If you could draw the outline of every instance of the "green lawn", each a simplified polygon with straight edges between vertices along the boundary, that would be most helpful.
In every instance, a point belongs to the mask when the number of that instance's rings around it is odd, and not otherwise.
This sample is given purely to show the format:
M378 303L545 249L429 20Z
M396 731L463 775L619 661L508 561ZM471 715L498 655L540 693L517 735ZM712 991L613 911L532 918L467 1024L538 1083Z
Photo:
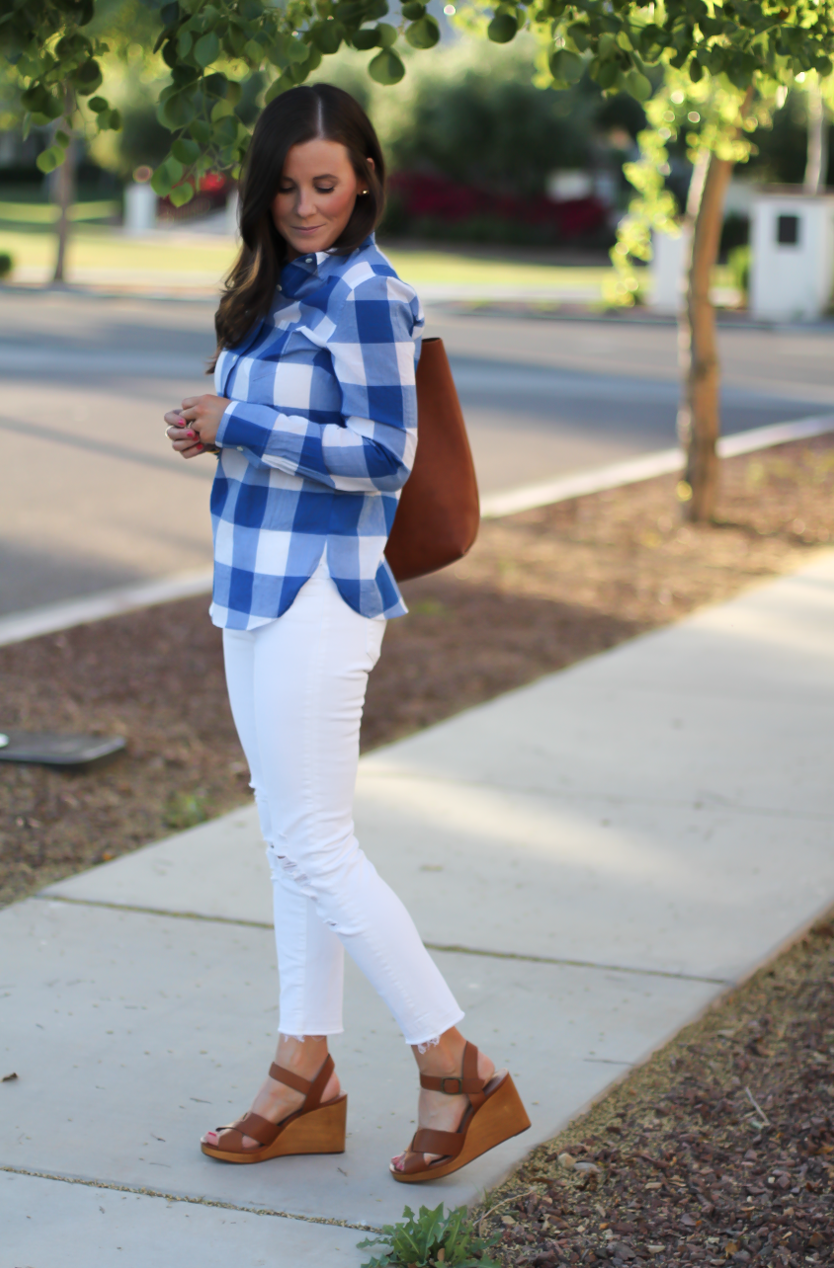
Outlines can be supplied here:
M138 282L144 274L194 275L194 283L210 285L223 276L235 257L234 244L210 238L202 243L196 234L180 241L177 237L155 239L133 240L110 228L81 222L73 232L68 255L68 280L89 270L99 282L109 270L120 277L135 273ZM395 267L413 285L443 285L520 287L554 291L584 287L598 289L609 270L605 268L572 268L475 257L443 251L400 251L394 247L387 251ZM24 226L3 220L0 203L0 250L12 254L15 270L27 280L38 280L34 272L42 273L45 281L54 258L55 239L45 223Z

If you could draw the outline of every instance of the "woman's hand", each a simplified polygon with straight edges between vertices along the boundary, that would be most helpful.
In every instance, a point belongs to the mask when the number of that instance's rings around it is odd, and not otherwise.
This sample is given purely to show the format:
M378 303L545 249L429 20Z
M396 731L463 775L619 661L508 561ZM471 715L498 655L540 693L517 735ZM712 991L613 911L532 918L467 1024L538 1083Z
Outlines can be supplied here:
M167 434L175 451L180 452L184 458L191 458L205 452L213 446L224 412L230 400L205 393L203 396L184 398L181 409L167 412L164 417L168 427Z

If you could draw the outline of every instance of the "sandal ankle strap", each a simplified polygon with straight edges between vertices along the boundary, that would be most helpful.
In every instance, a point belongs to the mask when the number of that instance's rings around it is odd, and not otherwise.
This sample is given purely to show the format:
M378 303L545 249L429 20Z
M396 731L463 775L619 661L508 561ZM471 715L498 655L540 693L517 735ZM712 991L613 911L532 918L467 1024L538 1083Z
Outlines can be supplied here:
M472 1098L484 1099L481 1095L487 1082L479 1077L477 1071L478 1050L476 1046L467 1042L464 1051L462 1066L462 1074L458 1076L436 1076L420 1074L420 1086L427 1090L437 1091L450 1095L464 1094Z
M320 1104L322 1095L335 1066L332 1056L329 1053L315 1079L310 1081L274 1063L270 1066L269 1077L305 1095L304 1109L308 1110L316 1107Z

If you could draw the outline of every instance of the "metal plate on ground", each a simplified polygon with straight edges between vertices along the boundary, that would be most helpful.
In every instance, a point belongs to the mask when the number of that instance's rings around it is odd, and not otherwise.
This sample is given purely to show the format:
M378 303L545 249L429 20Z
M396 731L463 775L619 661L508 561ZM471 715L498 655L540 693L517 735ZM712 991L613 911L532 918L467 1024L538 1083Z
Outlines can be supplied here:
M126 738L71 734L40 733L9 730L0 734L0 761L68 767L85 766L110 758L125 748Z

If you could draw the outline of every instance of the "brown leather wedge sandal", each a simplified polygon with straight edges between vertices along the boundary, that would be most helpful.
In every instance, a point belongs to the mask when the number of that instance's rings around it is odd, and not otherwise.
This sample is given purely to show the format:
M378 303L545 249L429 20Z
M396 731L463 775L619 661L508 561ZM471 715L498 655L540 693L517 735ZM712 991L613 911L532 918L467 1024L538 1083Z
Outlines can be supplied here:
M457 1132L445 1132L429 1129L418 1129L404 1157L404 1170L400 1171L391 1166L391 1175L401 1183L417 1183L445 1176L457 1170L506 1140L526 1130L531 1124L509 1072L505 1071L494 1075L488 1082L477 1075L478 1048L467 1042L464 1051L461 1077L420 1076L420 1087L452 1095L463 1093L468 1096L470 1103L463 1116ZM428 1153L442 1155L427 1165L423 1155Z
M341 1153L345 1151L347 1095L343 1093L333 1100L322 1103L321 1096L334 1069L333 1058L328 1055L316 1078L311 1082L273 1063L269 1072L270 1077L304 1094L306 1098L302 1107L276 1124L250 1111L232 1124L215 1129L220 1134L218 1147L201 1142L202 1153L218 1160L235 1163L254 1163L281 1156L305 1154ZM259 1141L258 1146L243 1147L244 1135Z

